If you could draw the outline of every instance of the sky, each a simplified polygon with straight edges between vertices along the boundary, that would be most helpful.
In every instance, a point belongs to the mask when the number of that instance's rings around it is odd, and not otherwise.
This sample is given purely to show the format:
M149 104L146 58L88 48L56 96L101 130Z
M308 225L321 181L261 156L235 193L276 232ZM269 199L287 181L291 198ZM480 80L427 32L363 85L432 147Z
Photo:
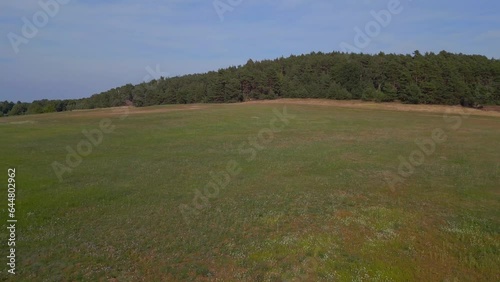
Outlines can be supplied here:
M87 97L129 83L135 84L155 78L197 73L245 64L248 59L259 60L318 52L346 51L353 52L410 54L417 50L436 53L442 50L457 53L485 55L489 58L500 58L500 0L452 1L410 0L310 0L162 0L6 0L0 2L0 100L29 102L41 99L67 99Z

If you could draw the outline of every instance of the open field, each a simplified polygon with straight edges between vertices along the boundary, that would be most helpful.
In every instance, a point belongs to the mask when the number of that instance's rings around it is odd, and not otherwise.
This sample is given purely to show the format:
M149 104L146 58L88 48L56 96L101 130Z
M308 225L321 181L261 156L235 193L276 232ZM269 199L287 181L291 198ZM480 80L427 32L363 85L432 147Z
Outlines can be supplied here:
M1 182L7 184L7 168L16 167L16 209L17 225L16 276L7 275L7 194L3 193L1 245L2 256L1 280L26 281L409 281L500 281L500 112L466 111L461 108L434 107L365 103L349 104L288 100L240 104L163 106L145 108L120 108L0 118L1 143L0 154ZM440 132L438 140L421 148L415 141L431 140L436 130ZM399 169L403 161L411 165Z

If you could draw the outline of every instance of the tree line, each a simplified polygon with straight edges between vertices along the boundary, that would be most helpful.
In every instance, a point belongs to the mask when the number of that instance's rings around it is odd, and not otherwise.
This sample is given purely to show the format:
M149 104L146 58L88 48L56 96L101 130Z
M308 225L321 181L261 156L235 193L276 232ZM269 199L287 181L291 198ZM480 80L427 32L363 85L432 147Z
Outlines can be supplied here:
M81 99L57 100L39 100L29 103L0 101L0 115L17 115L68 111L76 109L87 109L113 107L133 104L138 107L166 104L211 103L229 103L256 100L284 98L321 98L343 100L351 99L381 102L399 101L403 103L458 105L469 107L479 107L483 105L500 105L500 60L478 55L455 54L443 51L437 54L430 52L423 54L416 50L413 54L404 55L379 53L375 55L334 52L330 53L314 52L309 54L271 60L254 61L250 59L245 65L234 66L202 74L194 74L167 78L163 77L135 85L129 84Z

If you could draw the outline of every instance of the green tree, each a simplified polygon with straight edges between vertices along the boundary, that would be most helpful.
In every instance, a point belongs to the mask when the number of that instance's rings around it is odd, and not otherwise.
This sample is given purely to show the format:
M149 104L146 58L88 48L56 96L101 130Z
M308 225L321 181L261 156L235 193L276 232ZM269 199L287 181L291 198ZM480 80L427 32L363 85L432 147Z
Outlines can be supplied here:
M29 105L26 112L28 114L37 114L44 113L44 110L41 102L39 101L34 101L33 103L29 104Z
M28 103L22 103L18 101L12 108L9 112L8 115L11 116L18 115L22 115L26 113L28 109Z

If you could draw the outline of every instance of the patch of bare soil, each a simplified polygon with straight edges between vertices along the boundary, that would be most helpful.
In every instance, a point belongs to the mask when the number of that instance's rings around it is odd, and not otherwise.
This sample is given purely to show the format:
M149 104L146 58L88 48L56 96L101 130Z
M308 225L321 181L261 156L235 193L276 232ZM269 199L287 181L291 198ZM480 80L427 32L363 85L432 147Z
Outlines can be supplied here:
M395 102L385 103L368 102L357 100L346 100L348 101L321 99L290 99L285 99L252 101L241 103L244 104L288 104L309 105L328 106L349 108L368 109L374 109L387 110L411 112L419 112L440 113L457 114L466 112L472 115L489 116L493 116L500 117L500 107L498 107L498 112L489 108L498 106L491 106L485 107L481 110L478 109L466 108L459 106L433 105L421 105L403 104Z

